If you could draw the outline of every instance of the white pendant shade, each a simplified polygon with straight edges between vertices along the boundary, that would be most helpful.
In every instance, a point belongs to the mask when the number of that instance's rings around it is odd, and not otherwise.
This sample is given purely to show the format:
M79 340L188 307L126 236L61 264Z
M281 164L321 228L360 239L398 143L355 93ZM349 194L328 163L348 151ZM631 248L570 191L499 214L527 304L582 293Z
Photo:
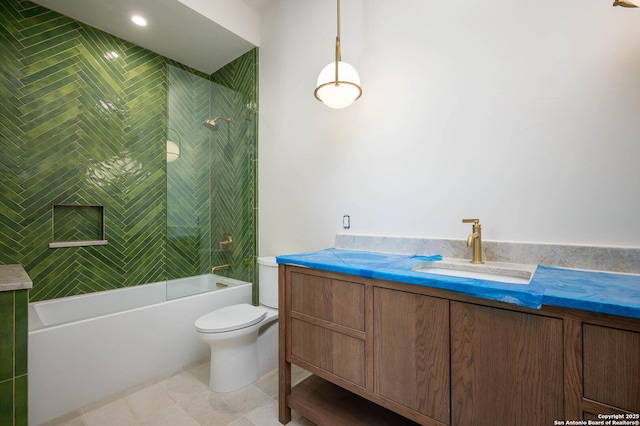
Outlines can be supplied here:
M335 61L327 65L320 73L317 81L317 85L314 93L315 97L329 107L336 109L341 109L350 105L361 96L362 92L360 85L360 78L355 68L351 65L342 61L340 35L340 0L337 0L337 34L335 48Z
M180 151L178 146L175 142L167 140L167 162L171 162L177 159L180 155Z
M338 82L335 81L335 62L328 64L320 73L317 82L316 97L326 105L332 108L339 109L347 107L360 97L362 91L360 87L360 78L355 68L351 65L342 61L338 61Z

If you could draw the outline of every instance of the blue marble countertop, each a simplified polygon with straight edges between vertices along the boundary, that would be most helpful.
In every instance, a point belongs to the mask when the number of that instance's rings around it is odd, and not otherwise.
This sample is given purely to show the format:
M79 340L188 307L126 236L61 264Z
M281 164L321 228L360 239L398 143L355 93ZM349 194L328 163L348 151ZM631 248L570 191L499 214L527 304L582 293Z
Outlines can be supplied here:
M443 289L475 297L515 304L521 306L538 309L543 305L562 307L635 318L640 318L640 275L578 270L539 265L529 284L512 284L476 279L437 275L414 271L413 267L426 261L438 262L442 257L438 256L405 255L338 249L326 249L318 251L280 256L276 258L278 264L290 264L328 271Z

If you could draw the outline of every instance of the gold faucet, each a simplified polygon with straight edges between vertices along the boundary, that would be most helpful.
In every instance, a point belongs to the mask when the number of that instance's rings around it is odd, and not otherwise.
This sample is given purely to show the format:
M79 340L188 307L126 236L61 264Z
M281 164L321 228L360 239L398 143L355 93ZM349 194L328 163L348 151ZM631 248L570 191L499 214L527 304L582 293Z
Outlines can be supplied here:
M478 264L484 263L482 259L482 251L481 230L481 226L478 219L463 219L462 222L465 223L473 223L472 232L467 239L467 247L472 247L473 252L472 259L471 263Z
M215 272L219 270L226 269L230 268L230 264L226 264L222 265L216 266L211 267L211 274L215 274Z

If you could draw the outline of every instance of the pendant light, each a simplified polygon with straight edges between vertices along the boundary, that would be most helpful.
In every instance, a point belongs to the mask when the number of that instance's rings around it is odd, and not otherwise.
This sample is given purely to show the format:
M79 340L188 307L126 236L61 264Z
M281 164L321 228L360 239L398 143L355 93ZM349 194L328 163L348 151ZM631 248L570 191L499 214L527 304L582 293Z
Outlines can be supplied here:
M614 0L613 6L618 6L630 8L634 8L638 7L637 5L632 2L628 0Z
M345 108L350 105L361 96L362 92L359 75L353 66L341 60L340 31L340 0L337 0L337 33L335 51L335 61L327 65L320 73L317 82L317 87L314 93L315 97L329 107L337 109Z

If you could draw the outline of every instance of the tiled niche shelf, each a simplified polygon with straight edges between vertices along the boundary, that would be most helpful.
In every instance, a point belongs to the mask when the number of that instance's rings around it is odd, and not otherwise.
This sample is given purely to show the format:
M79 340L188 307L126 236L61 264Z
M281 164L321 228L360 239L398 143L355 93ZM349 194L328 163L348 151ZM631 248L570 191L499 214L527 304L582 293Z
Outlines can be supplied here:
M50 248L78 247L85 246L108 245L105 235L104 206L98 205L70 205L54 204L52 207L52 241L49 245Z

